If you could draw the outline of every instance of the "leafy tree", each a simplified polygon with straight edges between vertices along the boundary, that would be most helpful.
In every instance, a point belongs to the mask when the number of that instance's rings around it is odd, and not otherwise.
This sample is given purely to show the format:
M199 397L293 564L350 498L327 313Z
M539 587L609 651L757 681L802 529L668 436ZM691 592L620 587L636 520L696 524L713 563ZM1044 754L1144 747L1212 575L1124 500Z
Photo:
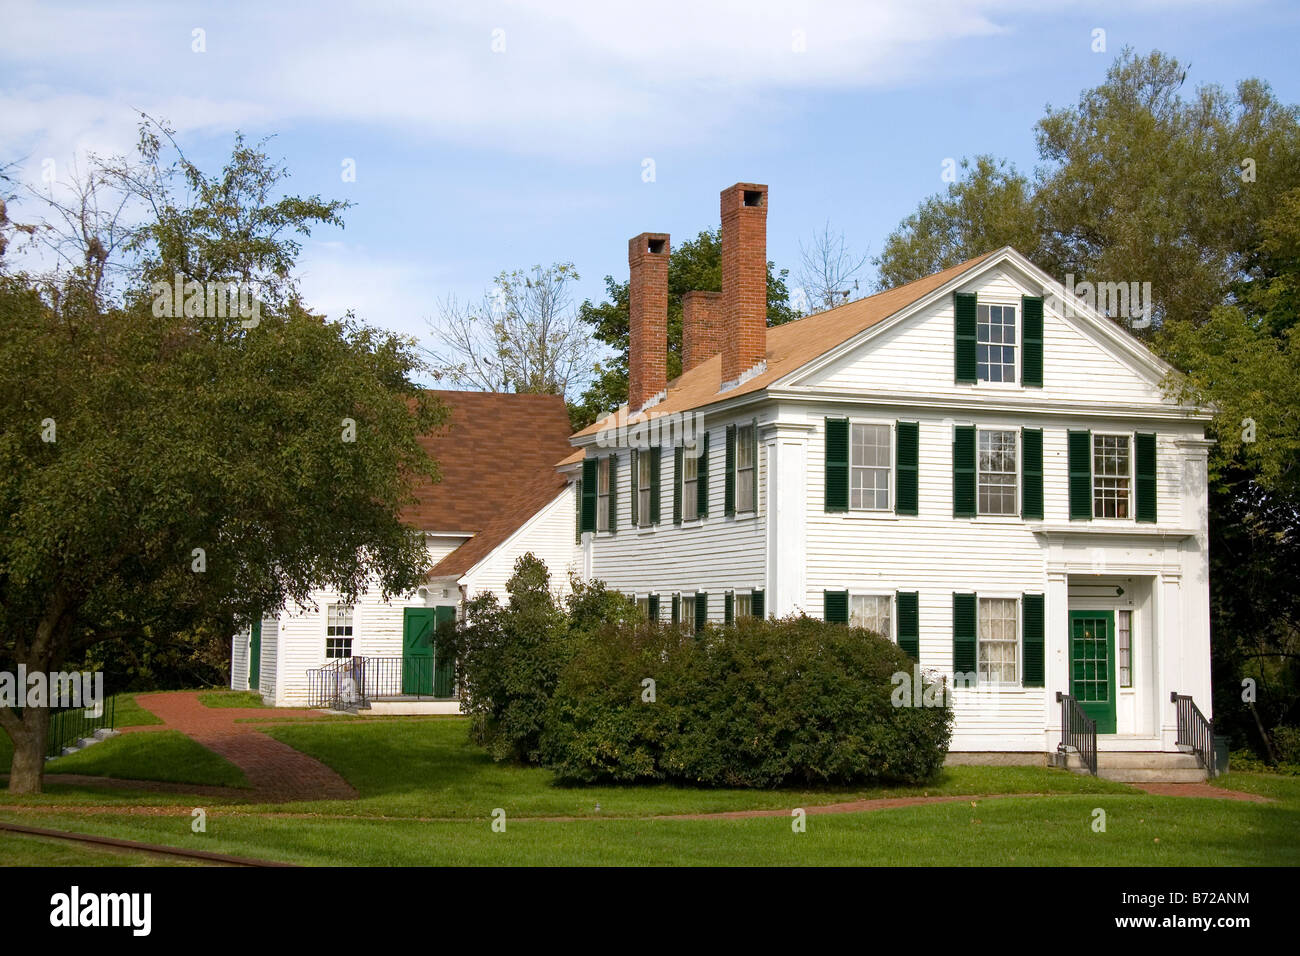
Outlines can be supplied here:
M628 354L630 335L628 297L629 283L606 276L607 300L598 304L586 300L579 309L579 317L591 327L593 338L615 350L614 358L596 365L592 383L577 403L570 402L570 418L575 429L583 427L626 403L628 384ZM668 342L667 373L669 381L681 374L682 324L682 296L691 290L721 291L721 228L703 231L672 250L668 275ZM769 261L767 279L767 326L781 325L800 316L790 304L787 286L788 270L777 270Z
M154 652L175 647L171 635L206 621L259 615L325 586L350 595L369 587L393 595L418 585L428 560L422 540L397 519L418 475L438 474L417 439L444 419L445 411L412 383L421 366L412 342L348 319L333 323L311 313L291 294L294 246L280 234L331 221L336 205L309 200L273 202L280 215L264 216L273 167L264 154L238 143L216 182L233 184L219 194L231 205L217 213L174 202L145 224L136 258L126 261L121 296L108 297L96 274L82 268L40 280L19 272L0 271L0 505L7 519L0 540L0 669L47 672L77 665L116 640L146 652L136 636L147 633ZM214 281L263 281L272 294L255 322L201 308L159 308L149 280L178 270ZM49 709L0 707L0 725L15 743L9 790L27 793L41 790ZM206 205L213 197L201 189L192 202Z

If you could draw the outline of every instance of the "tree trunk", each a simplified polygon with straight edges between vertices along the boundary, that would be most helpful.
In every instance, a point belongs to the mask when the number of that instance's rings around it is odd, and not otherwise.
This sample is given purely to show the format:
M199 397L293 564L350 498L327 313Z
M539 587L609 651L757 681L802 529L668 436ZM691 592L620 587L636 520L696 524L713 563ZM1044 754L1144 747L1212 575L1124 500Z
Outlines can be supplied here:
M45 755L50 719L50 709L43 707L29 707L22 710L21 729L7 728L12 739L14 749L9 782L9 792L17 794L37 794L42 792L43 786Z
M1270 766L1275 766L1278 762L1278 758L1270 737L1265 729L1253 703L1248 703L1248 707L1250 711L1262 740L1266 749L1267 761Z

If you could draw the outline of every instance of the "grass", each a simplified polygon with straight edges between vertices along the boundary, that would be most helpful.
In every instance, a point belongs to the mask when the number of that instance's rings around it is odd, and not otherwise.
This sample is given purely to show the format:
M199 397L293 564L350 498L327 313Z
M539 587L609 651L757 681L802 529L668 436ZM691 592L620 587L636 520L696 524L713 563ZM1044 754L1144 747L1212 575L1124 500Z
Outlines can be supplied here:
M134 694L119 694L112 697L114 709L114 727L120 728L163 724L162 719L139 705ZM13 753L11 740L6 733L0 731L0 773L7 773L11 766Z
M198 694L198 700L201 705L211 708L262 708L266 706L260 693L249 691L216 691Z
M66 842L60 839L0 832L0 866L15 867L67 867L176 866L197 865L185 860L164 855L146 854Z
M45 764L48 774L82 774L132 780L166 781L178 783L249 787L246 777L238 767L177 731L166 730L155 732L121 735Z

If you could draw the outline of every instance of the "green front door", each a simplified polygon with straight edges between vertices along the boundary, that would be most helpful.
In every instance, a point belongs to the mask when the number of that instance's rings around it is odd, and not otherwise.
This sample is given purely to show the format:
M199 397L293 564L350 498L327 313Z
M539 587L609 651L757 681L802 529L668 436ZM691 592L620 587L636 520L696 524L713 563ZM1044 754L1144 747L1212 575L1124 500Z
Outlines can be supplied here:
M1116 732L1116 693L1114 617L1113 611L1070 611L1070 693L1079 703L1085 714L1096 722L1096 729L1098 734L1112 734Z
M454 660L450 655L446 655L446 659L437 659L434 674L434 696L441 698L450 698L455 696L455 677ZM455 627L456 615L456 607L444 606L435 608L435 626L440 635L446 627Z
M253 691L259 690L260 684L261 632L261 623L260 619L251 625L248 664L248 690Z
M405 608L404 613L404 628L402 674L402 692L407 695L432 696L434 661L433 638L435 623L435 608Z

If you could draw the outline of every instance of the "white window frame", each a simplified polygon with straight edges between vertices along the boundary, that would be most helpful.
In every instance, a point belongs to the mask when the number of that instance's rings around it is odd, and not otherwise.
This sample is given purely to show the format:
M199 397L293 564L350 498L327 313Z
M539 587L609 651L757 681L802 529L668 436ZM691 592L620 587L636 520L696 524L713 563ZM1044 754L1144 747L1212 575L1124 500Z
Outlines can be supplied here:
M753 616L752 604L753 591L733 591L733 623L738 621L743 617L749 618ZM743 598L747 606L742 614L741 603Z
M850 589L848 593L848 610L850 626L866 626L854 624L854 601L859 598L869 598L884 599L888 602L889 612L889 634L882 635L897 644L897 618L896 593L892 591L876 590L856 590Z
M1116 677L1119 690L1132 690L1135 685L1135 628L1136 616L1132 608L1117 608L1116 613ZM1124 615L1128 616L1128 626L1127 630L1128 640L1127 652L1128 660L1128 683L1124 681L1123 652L1126 649L1121 646L1120 636L1124 629L1120 626Z
M1021 387L1022 382L1023 330L1023 310L1020 303L992 299L985 301L977 299L976 330L976 384L983 386L1004 387ZM979 351L982 344L987 347L995 344L987 342L981 343L979 332L980 326L979 309L990 308L1011 308L1015 318L1014 342L1009 345L1013 350L1012 372L1014 377L1011 381L996 381L980 377L979 366ZM1008 343L997 343L997 347L1005 347ZM999 368L1004 363L998 362Z
M680 610L679 624L687 634L695 634L695 613L696 591L691 592L684 592L680 594L679 606ZM686 606L689 600L689 614Z
M868 419L849 419L849 511L864 514L892 514L894 510L897 481L896 443L896 421L887 421ZM882 427L888 429L887 449L889 456L889 465L885 468L888 478L888 502L884 508L853 507L853 475L855 469L879 470L882 466L854 466L853 461L854 431L858 426Z
M759 444L757 438L757 427L755 423L736 424L733 478L736 515L756 515L758 511L758 497L759 491L757 482L759 462ZM742 470L740 453L743 435L748 432L752 438L752 447L753 451L751 467L754 473L753 479L748 477L749 468ZM741 501L742 487L746 494L753 493L754 499L750 507L742 507ZM746 476L743 480L742 475Z
M611 456L604 456L598 460L597 473L597 499L596 532L609 532L611 508L614 504L610 494L610 483L612 460Z
M982 518L1019 518L1020 514L1022 490L1021 486L1022 462L1022 452L1021 429L1017 427L996 425L976 426L975 457L975 473L976 483L975 494L976 516ZM981 478L984 473L981 468L981 438L985 433L1010 432L1013 436L1014 453L1015 459L1012 472L1014 496L1011 512L989 512L981 509ZM987 474L1006 474L1003 472L990 472Z
M692 456L683 449L682 458L682 467L679 482L679 492L682 504L682 522L691 522L700 520L698 509L698 480L699 472L698 468L700 456ZM687 469L693 465L695 469L695 475L688 483L687 476ZM688 514L688 507L691 513Z
M989 689L1016 690L1023 690L1023 608L1022 593L976 593L976 637L975 661L976 685ZM981 673L981 648L984 640L981 636L981 626L983 619L983 604L984 600L1005 600L1013 602L1016 616L1014 636L1016 680L1012 682L986 680Z
M352 658L355 646L356 634L356 606L339 602L327 605L325 620L325 656L327 660ZM332 653L330 647L332 641L346 641L346 654ZM336 629L341 632L346 627L346 633L334 633ZM347 623L334 623L337 619Z
M1091 431L1089 468L1091 473L1090 497L1093 520L1097 520L1130 523L1135 522L1135 487L1136 483L1135 464L1135 433L1119 431ZM1123 438L1127 444L1128 475L1128 491L1126 507L1127 514L1123 517L1104 517L1097 514L1097 496L1099 475L1096 465L1097 438Z
M652 494L654 490L653 485L652 455L658 453L658 449L641 449L636 456L637 467L635 492L638 496L638 527L644 529L653 527L651 519L651 506ZM641 478L644 469L644 482Z

